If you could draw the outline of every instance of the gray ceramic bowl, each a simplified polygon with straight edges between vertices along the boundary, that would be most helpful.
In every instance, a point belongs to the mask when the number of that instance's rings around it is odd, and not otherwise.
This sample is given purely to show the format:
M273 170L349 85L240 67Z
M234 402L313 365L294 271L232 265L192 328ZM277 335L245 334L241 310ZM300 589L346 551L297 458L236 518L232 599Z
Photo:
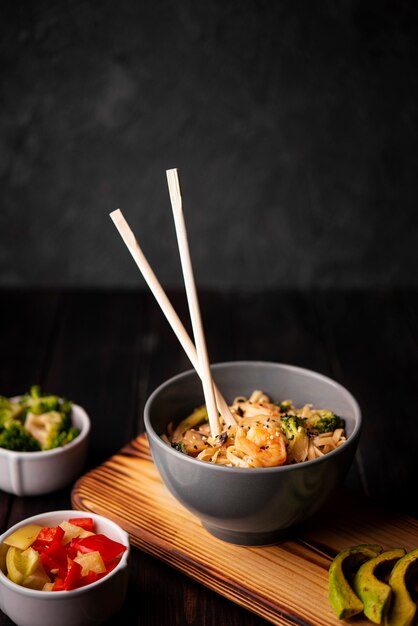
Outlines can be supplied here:
M285 364L267 362L246 361L215 364L211 368L214 380L229 404L235 396L248 395L255 389L261 389L275 400L291 399L296 406L311 402L315 407L330 408L346 420L347 443L320 458L298 464L269 468L239 468L222 466L201 461L176 451L161 439L161 434L166 433L168 422L177 423L204 402L201 382L194 370L187 371L172 378L158 387L147 400L145 408L145 426L153 458L163 481L171 493L192 513L199 518L204 527L213 535L228 542L244 545L266 545L276 542L286 529L302 522L319 510L337 487L342 484L353 460L361 428L361 412L355 399L348 390L333 380L313 371Z

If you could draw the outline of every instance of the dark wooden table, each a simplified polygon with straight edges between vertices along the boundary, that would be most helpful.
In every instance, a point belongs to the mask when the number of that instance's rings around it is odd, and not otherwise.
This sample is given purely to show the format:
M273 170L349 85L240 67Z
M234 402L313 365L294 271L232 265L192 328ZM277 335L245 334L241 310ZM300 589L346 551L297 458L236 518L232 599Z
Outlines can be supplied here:
M258 359L289 363L313 369L330 376L344 385L355 395L363 411L364 424L356 460L346 480L346 486L400 512L418 517L418 499L416 495L418 424L417 400L418 378L418 292L400 291L393 292L277 292L253 294L200 292L200 302L211 362L245 359ZM0 395L17 395L36 382L48 391L64 395L85 407L92 420L91 447L86 471L100 464L143 430L143 406L150 392L166 378L191 367L188 360L150 292L54 291L3 291L0 296ZM141 551L133 547L127 605L112 623L151 625L260 626L266 622ZM29 515L71 506L71 485L66 489L41 497L18 498L0 491L0 532ZM187 303L184 292L169 292L173 304L189 330ZM0 612L0 626L13 623Z

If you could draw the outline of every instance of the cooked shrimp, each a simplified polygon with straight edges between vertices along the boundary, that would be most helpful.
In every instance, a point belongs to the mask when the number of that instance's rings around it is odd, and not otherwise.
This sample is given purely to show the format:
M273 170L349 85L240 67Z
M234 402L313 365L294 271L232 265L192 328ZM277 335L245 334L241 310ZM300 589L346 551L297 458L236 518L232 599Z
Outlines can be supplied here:
M280 429L276 423L272 423L261 425L257 423L252 424L248 429L242 428L238 428L235 439L235 448L241 451L251 458L251 464L255 467L270 467L283 465L287 459L286 447L284 439Z

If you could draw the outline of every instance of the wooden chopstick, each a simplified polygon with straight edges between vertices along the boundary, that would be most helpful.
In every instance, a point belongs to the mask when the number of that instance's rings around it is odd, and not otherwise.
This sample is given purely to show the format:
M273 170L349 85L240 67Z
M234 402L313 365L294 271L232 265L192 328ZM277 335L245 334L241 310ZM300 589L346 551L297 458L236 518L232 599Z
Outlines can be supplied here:
M120 209L116 209L110 215L124 242L136 263L155 298L177 337L198 375L202 378L199 365L197 351L185 328L153 271L141 249L140 246ZM214 392L218 409L224 420L227 425L235 425L236 421L226 401L223 397L216 385L214 385Z
M216 405L212 379L203 327L191 259L183 210L177 169L166 170L168 184L174 219L180 257L185 285L198 360L205 400L212 437L219 435L221 431Z

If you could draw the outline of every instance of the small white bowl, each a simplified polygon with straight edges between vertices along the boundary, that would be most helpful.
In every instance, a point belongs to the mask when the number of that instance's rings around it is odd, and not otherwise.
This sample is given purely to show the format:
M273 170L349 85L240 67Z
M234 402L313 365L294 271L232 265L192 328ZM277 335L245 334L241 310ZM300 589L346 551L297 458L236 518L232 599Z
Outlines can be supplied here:
M104 534L110 538L123 544L127 548L117 566L106 576L81 588L68 591L41 591L28 589L13 582L0 570L0 609L18 626L45 626L55 624L61 626L95 626L101 624L122 608L126 597L128 578L128 558L130 550L129 535L113 521L102 516L89 512L70 510L58 510L33 516L17 523L0 536L0 546L7 536L22 526L32 523L48 526L54 526L65 520L76 517L92 517L95 523L96 532Z
M79 435L72 441L64 446L45 451L21 452L0 448L0 489L19 496L28 496L46 494L62 488L68 485L81 473L87 456L90 428L90 420L86 412L80 405L72 404L72 424L80 430Z

